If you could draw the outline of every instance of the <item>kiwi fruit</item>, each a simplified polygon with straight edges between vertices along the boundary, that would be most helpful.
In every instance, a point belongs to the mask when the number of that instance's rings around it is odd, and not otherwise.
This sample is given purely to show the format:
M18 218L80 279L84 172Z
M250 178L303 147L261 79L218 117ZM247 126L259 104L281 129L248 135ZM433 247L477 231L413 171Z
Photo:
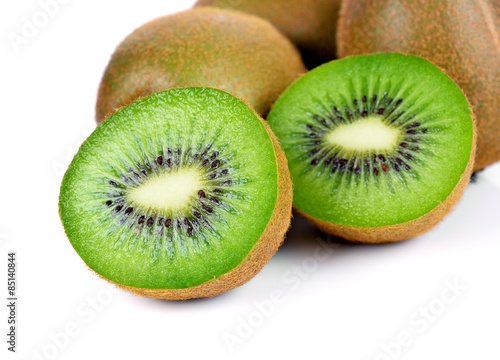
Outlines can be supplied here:
M306 71L299 52L292 43L268 22L255 16L221 9L209 8L199 8L158 18L141 26L129 35L118 47L112 56L103 76L99 89L96 107L96 121L101 124L105 118L121 107L133 101L156 92L172 88L198 86L219 88L244 100L263 116L267 115L271 105L290 83Z
M340 9L341 0L216 0L198 0L195 6L211 6L220 8L237 10L256 15L269 21L292 41L299 49L308 68L312 68L335 58L336 54L336 36L337 22Z
M357 56L336 60L312 70L289 87L277 101L267 120L280 142L286 154L294 186L294 208L322 230L349 240L370 243L392 242L407 239L430 230L448 213L458 201L470 179L475 151L475 122L468 101L458 86L435 65L419 57L394 53Z
M250 107L232 95L217 89L193 87L169 90L151 95L120 109L95 130L78 151L64 176L60 193L59 212L67 235L73 247L88 266L101 277L123 289L142 296L166 299L188 299L214 296L243 284L252 278L269 260L278 248L290 223L292 203L292 189L286 158L270 128Z
M429 60L445 71L462 89L472 105L477 118L478 136L477 152L474 171L478 171L500 160L500 119L498 112L500 105L500 2L496 0L448 0L442 1L420 0L402 0L398 1L376 0L345 0L342 6L338 29L338 49L340 57L370 53L391 52L401 52L420 56Z

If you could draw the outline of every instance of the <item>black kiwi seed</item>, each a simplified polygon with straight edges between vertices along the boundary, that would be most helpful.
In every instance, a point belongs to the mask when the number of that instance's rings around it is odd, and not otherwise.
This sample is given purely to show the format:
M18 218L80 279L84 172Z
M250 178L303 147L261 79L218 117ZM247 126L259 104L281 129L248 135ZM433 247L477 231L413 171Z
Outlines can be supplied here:
M327 125L327 123L325 119L316 115L315 114L314 119L315 119L320 122L324 125Z
M202 203L200 204L201 208L210 213L214 210L212 208L205 205L205 204Z

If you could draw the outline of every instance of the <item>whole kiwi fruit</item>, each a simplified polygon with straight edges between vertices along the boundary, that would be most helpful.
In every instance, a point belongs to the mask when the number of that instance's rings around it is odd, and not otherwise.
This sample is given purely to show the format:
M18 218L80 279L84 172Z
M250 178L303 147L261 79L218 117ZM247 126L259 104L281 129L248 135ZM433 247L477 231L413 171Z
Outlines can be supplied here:
M477 118L478 132L477 154L474 171L480 170L495 162L500 160L500 119L498 112L500 105L500 1L493 0L345 0L342 6L338 29L338 49L340 57L360 54L384 52L400 52L422 56L439 66L461 87L471 103Z
M268 20L290 39L299 48L309 69L336 58L336 35L337 23L341 0L198 0L195 6L211 6L228 9L232 9L256 15Z
M59 207L61 219L70 242L87 265L101 277L123 289L142 296L176 300L214 296L243 284L256 275L278 249L290 224L292 197L292 186L285 156L269 126L244 102L221 90L208 88L183 88L157 93L121 108L100 125L83 144L66 172L61 187Z
M349 240L370 243L392 242L410 238L430 230L448 214L459 200L470 179L475 154L475 122L468 101L458 86L437 67L422 58L400 54L375 54L350 57L328 63L314 69L291 85L278 100L269 115L267 121L280 141L287 157L294 187L294 207L309 220L325 231Z
M190 86L205 86L218 88L228 92L246 101L260 114L265 116L273 103L286 87L306 70L298 51L292 43L268 22L255 16L228 10L209 8L194 9L158 18L141 26L129 35L116 49L105 71L100 85L96 107L96 119L99 124L117 109L137 99L165 89Z

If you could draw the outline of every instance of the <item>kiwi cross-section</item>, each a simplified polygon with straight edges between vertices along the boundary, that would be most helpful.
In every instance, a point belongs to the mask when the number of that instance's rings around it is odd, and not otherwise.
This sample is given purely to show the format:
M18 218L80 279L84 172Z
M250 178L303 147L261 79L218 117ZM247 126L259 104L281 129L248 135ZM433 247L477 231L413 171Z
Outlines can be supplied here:
M133 103L117 112L93 132L80 148L63 179L60 197L60 216L71 244L88 266L102 277L125 289L140 295L169 299L183 299L212 296L231 289L248 281L266 264L282 242L290 222L292 190L285 156L268 125L244 102L222 91L208 88L186 88L161 92Z
M280 140L287 157L294 186L294 207L325 231L354 241L371 242L387 242L407 239L429 230L443 218L457 202L470 178L475 148L475 122L468 101L454 82L432 63L418 57L399 54L377 54L346 58L320 66L297 81L279 98L268 118L268 122Z

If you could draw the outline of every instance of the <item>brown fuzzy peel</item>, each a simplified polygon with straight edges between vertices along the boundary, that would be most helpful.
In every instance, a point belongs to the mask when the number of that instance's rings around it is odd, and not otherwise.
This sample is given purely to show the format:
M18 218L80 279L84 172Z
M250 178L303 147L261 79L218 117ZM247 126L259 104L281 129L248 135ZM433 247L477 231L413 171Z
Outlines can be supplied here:
M239 0L235 1L221 0L197 0L195 7L209 6L240 11L258 16L269 21L295 44L301 52L305 61L310 69L336 58L336 36L337 22L341 4L341 0L256 0Z
M263 117L269 112L271 105L294 80L306 71L299 52L293 44L267 21L252 15L226 10L206 7L194 9L161 17L144 24L127 36L114 52L105 71L99 88L96 106L96 122L100 123L117 109L145 96L172 88L194 86L214 87L246 100Z

